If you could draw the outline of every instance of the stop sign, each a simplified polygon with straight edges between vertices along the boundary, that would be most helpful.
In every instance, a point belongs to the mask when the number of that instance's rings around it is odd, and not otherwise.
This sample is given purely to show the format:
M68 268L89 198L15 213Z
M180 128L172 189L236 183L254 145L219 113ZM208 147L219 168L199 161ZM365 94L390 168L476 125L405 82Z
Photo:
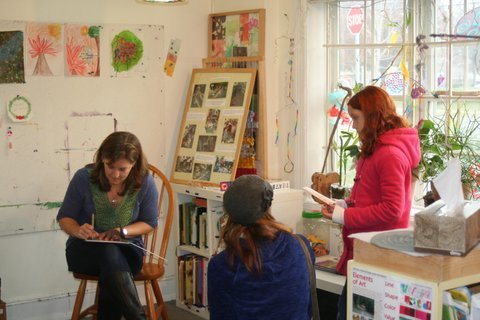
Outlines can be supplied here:
M351 34L356 35L360 33L363 27L364 21L364 13L362 8L358 7L351 7L347 15L347 26Z

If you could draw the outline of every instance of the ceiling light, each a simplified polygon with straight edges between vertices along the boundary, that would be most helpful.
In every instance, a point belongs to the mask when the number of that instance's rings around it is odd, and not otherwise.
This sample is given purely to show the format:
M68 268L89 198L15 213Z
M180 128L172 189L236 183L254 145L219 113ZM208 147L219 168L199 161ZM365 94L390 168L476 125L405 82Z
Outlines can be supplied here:
M137 1L142 3L157 4L165 4L182 3L186 3L189 1L187 0L137 0Z

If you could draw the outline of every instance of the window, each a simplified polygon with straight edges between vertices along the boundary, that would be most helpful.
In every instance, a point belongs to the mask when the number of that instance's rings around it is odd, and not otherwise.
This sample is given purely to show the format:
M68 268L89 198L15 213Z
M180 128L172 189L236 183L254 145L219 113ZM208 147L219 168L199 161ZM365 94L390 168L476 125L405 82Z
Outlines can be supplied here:
M414 126L422 118L443 117L448 110L452 115L458 110L472 121L480 120L480 1L464 0L410 0L318 1L310 0L308 6L306 34L307 80L309 87L305 113L306 131L317 123L325 123L328 128L325 141L306 137L307 155L305 165L306 174L321 171L320 157L314 157L325 151L325 145L332 127L332 118L315 110L320 105L326 105L327 110L333 105L329 97L340 89L338 84L351 88L359 84L376 84L386 89L396 102L398 113L406 116ZM326 171L336 171L338 163L334 153ZM477 150L480 150L480 130L476 129L473 135ZM318 59L325 59L325 64L315 62L310 53L314 49ZM323 47L320 52L314 42L320 42ZM337 131L350 129L347 124L340 127ZM321 88L325 95L314 93ZM319 28L319 21L325 21ZM461 124L464 128L468 123Z

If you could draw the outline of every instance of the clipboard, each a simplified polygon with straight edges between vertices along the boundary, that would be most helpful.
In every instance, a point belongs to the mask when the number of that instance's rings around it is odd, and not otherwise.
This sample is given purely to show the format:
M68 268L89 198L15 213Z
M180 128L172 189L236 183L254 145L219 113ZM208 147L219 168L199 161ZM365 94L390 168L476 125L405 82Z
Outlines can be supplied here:
M83 241L89 242L102 243L106 243L123 244L131 244L131 242L127 240L108 240L90 239L86 239Z

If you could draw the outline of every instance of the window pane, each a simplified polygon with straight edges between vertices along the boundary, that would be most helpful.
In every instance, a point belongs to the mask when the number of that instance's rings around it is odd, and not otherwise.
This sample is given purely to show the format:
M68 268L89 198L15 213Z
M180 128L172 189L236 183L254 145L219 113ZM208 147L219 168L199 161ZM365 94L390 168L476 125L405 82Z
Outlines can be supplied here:
M363 83L364 75L364 65L363 50L359 49L332 49L338 52L338 73L339 77L337 82L342 84L345 86L352 88L354 87L356 83Z
M452 63L452 91L471 91L480 90L480 67L479 46L475 43L470 45L452 45L452 58L455 63Z
M387 0L385 1L378 1L374 2L370 10L370 13L366 16L374 16L375 19L373 27L374 33L373 43L399 43L403 42L403 29L405 21L405 12L403 4L403 1L393 0ZM366 42L370 42L368 38Z

